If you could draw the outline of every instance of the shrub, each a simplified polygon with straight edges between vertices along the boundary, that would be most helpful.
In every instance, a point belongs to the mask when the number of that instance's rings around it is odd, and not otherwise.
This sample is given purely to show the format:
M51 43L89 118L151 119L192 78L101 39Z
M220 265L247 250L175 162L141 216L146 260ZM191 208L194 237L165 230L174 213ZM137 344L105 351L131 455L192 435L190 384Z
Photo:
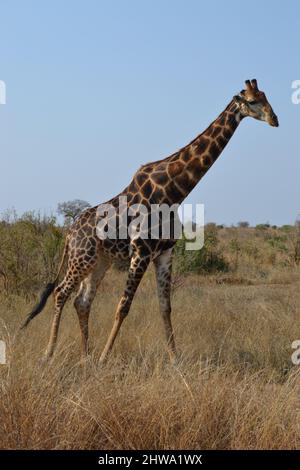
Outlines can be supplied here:
M250 226L249 222L245 221L242 221L238 222L237 226L240 228L248 228Z
M205 235L204 246L199 250L191 251L185 250L185 244L186 240L183 238L178 241L175 247L174 264L175 272L184 273L192 272L197 273L227 272L230 268L218 248L218 239L217 232L218 230L215 224L208 224L205 228Z
M11 211L5 215L5 219L0 225L0 265L2 270L6 273L8 288L16 293L22 293L27 296L41 288L42 285L48 282L51 277L55 276L58 262L60 255L64 237L64 232L62 228L57 226L55 217L49 217L29 212L18 218L15 212Z
M265 230L269 228L270 228L270 224L268 223L264 223L262 224L258 224L256 225L256 229L261 230Z

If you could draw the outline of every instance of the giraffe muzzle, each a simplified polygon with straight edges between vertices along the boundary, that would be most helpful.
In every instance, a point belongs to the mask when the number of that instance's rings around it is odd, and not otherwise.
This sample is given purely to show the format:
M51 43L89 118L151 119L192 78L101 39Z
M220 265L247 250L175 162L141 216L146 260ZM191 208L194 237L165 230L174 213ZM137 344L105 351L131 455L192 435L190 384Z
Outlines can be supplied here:
M279 123L278 118L274 113L270 118L269 123L272 127L279 127Z

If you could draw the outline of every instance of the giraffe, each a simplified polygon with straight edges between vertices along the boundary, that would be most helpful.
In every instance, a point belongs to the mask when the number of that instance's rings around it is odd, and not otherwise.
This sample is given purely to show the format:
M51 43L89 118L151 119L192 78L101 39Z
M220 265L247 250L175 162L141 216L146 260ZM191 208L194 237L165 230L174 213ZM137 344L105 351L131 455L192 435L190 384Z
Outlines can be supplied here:
M133 298L142 278L150 263L154 262L160 311L162 317L168 353L172 362L176 361L176 349L171 318L171 304L170 299L171 287L172 253L176 240L172 238L145 239L141 237L111 238L102 239L97 236L97 225L99 221L99 205L85 210L75 221L66 236L64 251L56 279L47 285L39 301L27 318L22 328L26 327L31 320L42 311L50 295L53 291L55 307L48 346L45 353L46 358L52 357L55 348L62 311L65 303L73 291L78 289L74 302L78 317L82 341L82 351L85 357L88 353L88 323L91 306L99 286L114 258L128 259L130 263L125 289L118 305L110 334L100 358L100 363L104 362L112 348L121 326L129 311ZM107 202L116 208L119 225L122 215L118 209L118 199L121 195L126 197L127 204L126 209L142 203L147 209L153 204L181 204L195 186L211 167L223 150L244 118L251 117L263 121L274 127L279 127L278 119L263 92L258 89L257 80L245 81L246 87L239 94L235 95L223 112L210 124L208 128L187 145L165 159L142 165L129 184L120 194ZM66 273L59 284L59 278L66 259L68 259Z

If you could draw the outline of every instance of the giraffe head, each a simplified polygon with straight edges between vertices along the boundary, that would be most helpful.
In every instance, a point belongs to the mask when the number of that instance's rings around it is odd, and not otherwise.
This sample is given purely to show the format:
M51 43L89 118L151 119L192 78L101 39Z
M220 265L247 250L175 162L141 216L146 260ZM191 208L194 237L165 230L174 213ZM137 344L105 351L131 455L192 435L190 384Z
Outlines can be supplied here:
M241 113L243 117L249 116L262 121L266 121L270 125L274 127L278 127L279 125L278 119L267 99L264 93L258 89L256 78L252 80L248 80L245 82L246 86L246 89L241 91L239 95L235 96L235 99L238 104Z

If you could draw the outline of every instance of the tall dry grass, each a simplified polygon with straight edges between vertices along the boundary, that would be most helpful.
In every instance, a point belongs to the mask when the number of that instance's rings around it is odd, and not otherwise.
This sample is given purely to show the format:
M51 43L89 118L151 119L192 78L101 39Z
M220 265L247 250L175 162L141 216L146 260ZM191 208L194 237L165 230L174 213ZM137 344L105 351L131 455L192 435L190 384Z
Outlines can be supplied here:
M125 274L114 271L109 272L102 285L93 306L90 323L92 355L85 364L80 361L79 327L71 301L64 310L58 346L54 359L46 365L40 363L40 357L47 343L52 312L52 301L23 334L16 332L30 305L23 297L0 295L0 339L6 339L8 351L8 364L0 367L0 447L6 449L240 449L294 449L300 446L300 369L291 363L291 343L300 337L300 271L280 271L275 269L263 282L260 276L244 283L235 275L224 277L187 276L173 294L173 319L180 357L177 367L170 366L167 359L161 321L158 311L153 273L147 273L138 292L131 311L123 326L107 366L99 367L97 361L110 329L114 311L124 286Z

